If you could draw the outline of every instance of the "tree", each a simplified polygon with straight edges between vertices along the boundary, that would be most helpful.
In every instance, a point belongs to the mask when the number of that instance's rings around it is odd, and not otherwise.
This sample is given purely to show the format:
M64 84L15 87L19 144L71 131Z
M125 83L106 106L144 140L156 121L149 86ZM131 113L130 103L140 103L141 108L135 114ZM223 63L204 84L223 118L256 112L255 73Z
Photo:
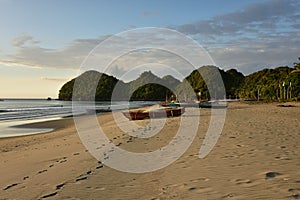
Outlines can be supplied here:
M172 91L181 82L171 76L167 76L161 79L155 75L150 71L142 73L139 78L128 83L124 83L124 82L112 76L92 70L85 72L76 78L70 81L63 85L59 92L59 100L69 100L94 101L92 100L101 101L107 101L114 100L112 101L129 100L158 100L160 101L165 100L166 96L170 97L170 96L174 95ZM73 90L75 83L76 85L76 90Z
M245 78L243 83L239 89L239 95L243 98L249 98L258 99L258 93L260 98L267 100L275 100L278 98L283 98L283 90L282 86L283 82L287 82L286 78L287 78L289 74L293 71L293 69L288 67L277 67L279 68L271 69L264 69L253 73L249 75Z
M296 70L300 70L300 63L294 63L294 67ZM298 59L300 62L300 57Z

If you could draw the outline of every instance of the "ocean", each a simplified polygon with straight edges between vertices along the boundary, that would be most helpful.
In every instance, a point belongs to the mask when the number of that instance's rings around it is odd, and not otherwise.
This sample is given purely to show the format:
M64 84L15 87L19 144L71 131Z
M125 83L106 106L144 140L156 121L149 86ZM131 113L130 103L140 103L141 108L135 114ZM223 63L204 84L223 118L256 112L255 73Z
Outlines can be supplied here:
M43 99L2 99L5 101L0 101L0 138L7 137L11 137L29 135L38 133L42 133L52 131L52 129L46 129L18 128L14 126L30 123L39 122L50 120L58 119L69 116L73 115L72 108L72 102L70 101L49 100ZM147 105L153 105L158 102L150 102L138 101L129 103L120 101L116 102L104 101L102 102L75 102L76 108L76 114L85 114L89 108L92 109L104 109L119 110L123 109L141 107Z

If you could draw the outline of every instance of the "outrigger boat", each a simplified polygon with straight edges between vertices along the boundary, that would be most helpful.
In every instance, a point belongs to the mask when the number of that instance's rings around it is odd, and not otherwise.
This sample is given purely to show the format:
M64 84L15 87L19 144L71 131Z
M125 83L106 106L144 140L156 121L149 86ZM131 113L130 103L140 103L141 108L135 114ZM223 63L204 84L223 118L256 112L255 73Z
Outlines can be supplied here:
M157 118L170 117L174 117L182 115L185 112L185 108L183 107L165 107L163 108L155 109L147 111L145 110L134 110L126 112L122 112L124 116L128 118L130 120L140 120L150 118Z

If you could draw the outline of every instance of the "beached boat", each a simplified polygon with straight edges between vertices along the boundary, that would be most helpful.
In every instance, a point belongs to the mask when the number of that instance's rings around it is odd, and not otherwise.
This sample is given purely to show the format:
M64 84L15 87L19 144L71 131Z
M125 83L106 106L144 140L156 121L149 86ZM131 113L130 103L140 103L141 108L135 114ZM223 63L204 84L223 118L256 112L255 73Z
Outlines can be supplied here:
M181 107L167 107L163 108L155 109L147 111L143 110L135 110L127 112L122 112L124 116L128 118L130 120L140 120L150 118L159 118L170 117L174 117L182 115L185 111L185 108Z
M122 112L124 116L130 120L140 120L145 119L150 117L149 112L146 112L142 110L135 110L137 111Z

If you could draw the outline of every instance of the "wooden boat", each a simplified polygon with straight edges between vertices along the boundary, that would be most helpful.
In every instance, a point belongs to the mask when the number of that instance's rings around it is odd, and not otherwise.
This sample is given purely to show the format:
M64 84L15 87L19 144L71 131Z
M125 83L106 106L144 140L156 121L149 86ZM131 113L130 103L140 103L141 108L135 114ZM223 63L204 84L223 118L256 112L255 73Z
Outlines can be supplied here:
M170 117L174 117L179 116L185 112L185 108L181 107L175 107L177 108L171 107L165 107L165 108L150 110L151 111L138 110L126 112L122 112L124 116L128 118L130 120L140 120L150 118L159 118Z
M174 117L179 116L185 112L185 108L183 107L168 107L161 109L157 109L149 111L149 114L151 118L157 118L170 117Z
M130 120L140 120L145 119L150 117L149 112L146 112L142 110L135 110L137 111L122 112L124 116L128 118Z

